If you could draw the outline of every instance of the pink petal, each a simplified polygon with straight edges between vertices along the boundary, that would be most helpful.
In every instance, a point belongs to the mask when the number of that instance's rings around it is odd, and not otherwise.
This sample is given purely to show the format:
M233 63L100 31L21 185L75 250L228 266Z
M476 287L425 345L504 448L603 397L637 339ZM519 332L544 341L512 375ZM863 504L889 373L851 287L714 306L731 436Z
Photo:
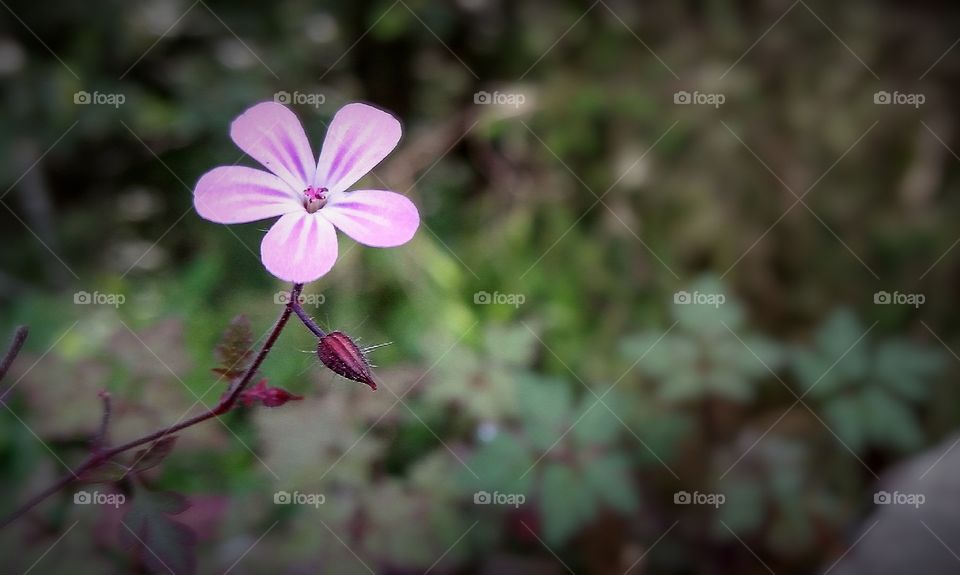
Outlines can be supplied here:
M411 239L419 226L419 214L414 204L404 196L390 191L374 190L358 190L331 195L328 205L318 212L351 238L365 245L376 247L391 247L403 244Z
M337 112L328 129L318 163L314 185L318 187L326 187L333 193L344 191L379 164L394 148L401 138L401 127L397 119L382 110L363 104L355 103L344 106Z
M304 283L315 280L327 273L335 263L338 253L336 233L334 227L317 213L311 214L301 210L283 215L266 234L261 245L261 255L263 263L269 272L280 279L291 282Z
M231 137L241 149L283 180L296 191L303 191L313 180L314 173L313 155L301 123L293 112L281 104L273 102L264 102L251 107L236 119L231 126Z
M203 175L197 183L194 192L194 201L195 207L200 216L211 221L227 224L251 222L284 214L302 208L301 200L279 177L261 170L239 166L215 168Z

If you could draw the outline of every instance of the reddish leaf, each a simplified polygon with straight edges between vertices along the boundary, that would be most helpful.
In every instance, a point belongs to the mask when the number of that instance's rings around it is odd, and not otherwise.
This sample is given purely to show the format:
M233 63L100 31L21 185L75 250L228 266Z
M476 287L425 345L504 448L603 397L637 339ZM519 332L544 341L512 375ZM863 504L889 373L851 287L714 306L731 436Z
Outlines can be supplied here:
M121 521L120 541L132 551L139 564L143 565L155 573L171 573L175 575L191 575L196 572L196 535L191 529L179 522L172 520L169 516L183 512L189 505L185 498L179 494L167 492L152 492L141 489L136 492L129 510Z
M81 473L77 479L82 482L94 484L99 483L110 483L118 481L124 477L128 471L127 467L114 461L107 461L97 466L89 469Z
M159 465L171 452L177 439L176 436L165 436L158 440L149 447L143 450L139 450L135 455L131 467L134 471L143 471Z
M215 348L214 353L218 366L214 371L231 379L237 377L246 371L252 361L254 336L248 318L243 315L237 315L230 323L223 333L219 342Z

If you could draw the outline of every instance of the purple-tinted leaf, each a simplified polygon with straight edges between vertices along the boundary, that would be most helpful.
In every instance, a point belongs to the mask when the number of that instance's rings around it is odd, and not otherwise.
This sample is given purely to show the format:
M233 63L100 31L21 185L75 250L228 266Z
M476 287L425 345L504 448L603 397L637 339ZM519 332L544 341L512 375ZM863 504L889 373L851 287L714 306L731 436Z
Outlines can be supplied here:
M134 457L132 464L132 470L139 471L143 471L154 467L158 465L169 455L173 448L176 441L176 436L165 436L158 440L146 449L138 451Z
M191 575L196 572L196 535L190 528L168 517L183 512L190 505L184 496L169 492L151 492L140 488L136 493L130 505L129 510L121 521L120 541L132 551L137 562L148 568L151 572L160 574Z
M85 471L80 474L78 480L85 483L110 483L118 481L124 477L128 470L125 466L114 461L106 461L106 462Z
M248 318L242 314L233 318L223 333L219 342L215 348L214 355L218 365L214 372L224 376L228 379L232 379L243 374L252 361L253 354L252 350L254 337Z

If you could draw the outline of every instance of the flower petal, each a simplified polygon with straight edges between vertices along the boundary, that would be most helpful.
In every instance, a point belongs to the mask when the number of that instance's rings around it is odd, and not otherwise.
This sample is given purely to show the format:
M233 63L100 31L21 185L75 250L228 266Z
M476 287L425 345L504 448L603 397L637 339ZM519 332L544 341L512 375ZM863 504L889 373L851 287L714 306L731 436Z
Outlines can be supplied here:
M401 127L399 121L388 113L368 105L357 103L345 105L336 113L328 129L318 163L314 185L327 188L333 193L345 191L378 164L395 148L401 137Z
M315 280L327 273L335 263L338 253L336 233L332 225L318 214L310 214L303 210L283 215L266 234L261 245L261 255L263 263L269 272L280 279L291 282L304 283Z
M227 224L251 222L284 214L302 208L300 198L277 176L261 170L239 166L215 168L203 175L197 183L194 192L194 204L199 216L214 222Z
M331 195L328 205L318 212L351 238L365 245L376 247L394 247L405 243L411 239L419 226L419 214L417 208L407 197L393 192L380 190L357 190Z
M299 192L307 188L313 180L314 172L313 155L302 125L294 113L283 105L273 102L263 102L250 108L233 121L231 128L231 137L241 149L283 180L294 190Z

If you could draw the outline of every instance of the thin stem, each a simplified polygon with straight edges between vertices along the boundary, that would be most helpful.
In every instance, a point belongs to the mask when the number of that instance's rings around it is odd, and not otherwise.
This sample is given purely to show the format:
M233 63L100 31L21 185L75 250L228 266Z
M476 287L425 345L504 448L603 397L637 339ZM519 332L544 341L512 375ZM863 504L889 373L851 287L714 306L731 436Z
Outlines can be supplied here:
M2 380L11 366L13 362L21 350L26 340L29 331L27 326L18 326L15 331L9 347L0 364L0 380Z
M74 482L85 472L104 463L119 454L134 448L157 440L227 412L236 404L238 399L272 349L294 310L293 302L297 302L304 284L294 284L291 294L291 300L284 308L262 347L242 377L218 403L215 407L186 420L109 449L97 450L85 459L77 468L37 494L13 512L0 521L0 528L4 527L27 512L50 496ZM4 359L2 366L6 370L9 356L16 355L26 336L26 328L20 328L15 336L14 343ZM106 411L109 407L109 400L105 399L105 419L109 417ZM105 433L105 425L101 422L101 433Z
M323 338L326 334L314 321L306 312L298 301L293 301L293 310L308 329L319 338Z
M71 474L68 474L63 476L54 483L35 495L29 500L23 504L15 511L4 518L0 523L0 528L3 528L52 495L71 484L77 477Z
M253 377L269 353L289 319L294 303L298 301L304 284L294 284L291 294L290 302L285 307L266 341L240 381L225 398L218 407L222 406L225 411L230 409L236 402L240 394Z

